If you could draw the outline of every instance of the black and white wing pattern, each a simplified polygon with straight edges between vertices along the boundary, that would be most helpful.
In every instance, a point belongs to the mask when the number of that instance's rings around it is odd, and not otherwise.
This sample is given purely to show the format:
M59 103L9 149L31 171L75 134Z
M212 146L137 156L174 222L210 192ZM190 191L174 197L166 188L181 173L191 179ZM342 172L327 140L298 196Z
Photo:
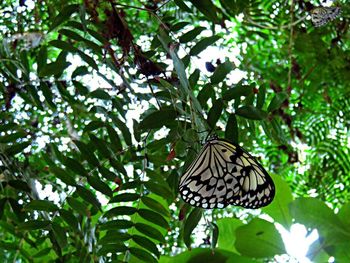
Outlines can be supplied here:
M335 19L341 12L341 8L339 7L317 7L312 10L311 11L311 20L315 27L319 27L324 25L330 21Z
M272 202L275 194L275 187L271 178L262 166L248 153L242 148L227 141L213 137L207 141L198 155L185 172L180 179L179 190L181 196L183 200L193 206L209 209L214 208L223 208L231 204L248 208L257 208L265 206Z

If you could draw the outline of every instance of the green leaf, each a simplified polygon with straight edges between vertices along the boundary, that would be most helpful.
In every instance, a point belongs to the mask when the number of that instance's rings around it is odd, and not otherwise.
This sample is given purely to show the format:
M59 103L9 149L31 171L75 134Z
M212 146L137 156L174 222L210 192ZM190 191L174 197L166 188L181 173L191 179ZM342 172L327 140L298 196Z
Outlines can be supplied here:
M77 52L82 59L84 61L90 66L94 69L98 71L98 66L93 58L83 52L79 50L77 50Z
M214 249L215 249L215 248L217 244L219 234L219 230L218 226L214 223L211 223L212 227L211 242L211 248Z
M350 202L349 202L345 204L340 208L338 215L339 218L347 228L350 232L350 224L349 220L350 216Z
M127 233L123 233L118 231L119 230L110 230L112 231L108 231L105 236L101 238L98 242L99 245L104 245L112 243L119 243L124 242L130 239L131 237L131 235Z
M167 217L170 217L170 213L169 210L158 201L154 199L147 196L142 196L141 200L145 205L153 210L158 212Z
M188 251L183 252L174 256L161 256L159 262L160 263L178 263L182 262L191 263L257 263L262 261L257 261L253 259L241 256L237 254L224 250L220 249L202 248L195 248L195 249Z
M8 183L8 185L18 190L23 191L30 193L31 192L31 188L29 186L27 182L20 180L9 180Z
M200 220L202 217L202 209L198 208L194 208L189 215L186 220L184 224L183 233L183 239L187 247L190 248L191 246L191 235L193 231L198 224Z
M203 51L209 46L213 44L218 40L221 38L221 37L217 35L215 35L201 39L192 49L191 47L190 54L191 56L195 56L202 52Z
M58 210L59 208L54 204L50 201L44 200L32 200L31 202L24 207L24 210L30 211L34 210L50 212L54 212Z
M167 109L162 108L161 110L152 112L143 118L139 124L139 129L143 130L148 129L155 129L160 128L164 125L168 124L173 121L174 121L177 115L177 112L172 108L165 108Z
M286 252L283 241L279 233L273 224L267 221L257 218L253 218L248 224L241 226L236 229L236 237L235 246L239 253L246 256L257 258L263 258L272 257L281 254L285 254Z
M0 219L1 219L4 213L5 206L7 202L7 198L4 198L0 199Z
M76 185L76 193L85 201L90 204L94 205L97 209L101 209L101 205L100 203L94 194L89 190L79 185Z
M99 88L95 90L90 93L90 97L104 100L111 100L111 98L109 94L107 92L100 88Z
M27 222L21 223L17 226L17 230L20 231L24 231L39 230L43 230L48 228L51 223L49 220L41 220L43 221L37 220L28 220Z
M107 196L111 197L113 196L113 192L107 184L101 180L98 176L91 175L87 177L87 179L88 183L96 190L102 193Z
M87 206L81 202L72 197L67 197L67 202L71 208L80 214L80 215L85 216L90 216L90 211L89 211Z
M242 96L246 96L246 97L252 94L253 94L253 86L251 85L246 85L236 84L238 85L224 92L223 96L222 96L225 101L229 101L231 100L240 98Z
M219 23L219 19L217 15L217 7L213 4L211 0L190 0L191 3L203 14L210 20L215 23Z
M113 149L117 152L121 150L122 150L122 144L118 134L110 125L107 125L107 130Z
M186 43L191 41L197 37L202 31L206 30L206 28L204 27L195 27L195 28L187 32L181 36L179 38L179 42L182 43Z
M109 217L121 215L132 215L136 213L137 211L138 210L134 207L123 206L119 206L111 209L105 213L105 217Z
M185 4L183 0L174 0L174 3L182 10L189 13L193 13L193 10Z
M93 167L97 167L100 165L99 162L94 153L88 145L80 141L74 140L73 141L80 151L82 155L83 158L88 161L91 166Z
M234 218L222 218L217 221L217 223L220 234L218 238L218 248L238 253L235 247L236 235L235 230L239 227L243 225L243 223L241 220Z
M151 210L145 209L140 209L139 208L138 213L142 218L146 220L162 227L166 229L167 230L170 228L168 223L164 218L162 215Z
M234 64L233 63L229 61L225 61L225 62L219 65L215 70L213 74L210 78L212 84L217 84L224 80L226 78L227 74L231 72L234 68Z
M52 21L49 31L51 31L58 26L66 21L68 21L69 18L73 13L78 12L79 8L79 5L77 4L71 4L73 5L68 5L63 8L60 12Z
M273 202L269 206L262 208L263 212L271 216L274 220L282 225L288 230L292 224L292 218L289 212L288 206L293 200L292 192L288 184L279 176L273 174L272 176L271 176L273 180L275 185L276 193Z
M151 263L157 263L158 261L150 254L146 251L142 249L133 247L130 247L129 250L131 254L132 255L143 261Z
M130 228L134 226L133 222L124 219L120 219L118 220L112 220L105 223L99 225L99 229L102 231L106 230L121 229L126 229Z
M50 253L52 248L50 247L46 248L45 248L40 251L32 256L34 257L32 258L38 258L43 257L49 254Z
M67 239L66 230L57 223L53 222L51 227L52 227L53 232L56 239L58 243L62 250L63 249L68 245Z
M122 193L113 197L109 202L110 203L126 202L130 202L138 200L140 197L140 195L135 193Z
M136 230L149 237L157 240L160 242L165 243L165 239L161 232L155 228L151 226L141 223L136 223L134 226Z
M279 108L285 100L289 97L287 93L285 92L279 92L278 94L277 92L271 101L268 107L267 111L270 112L271 112Z
M75 179L68 173L64 170L58 167L54 166L52 167L50 167L50 171L55 174L55 176L61 180L63 182L68 185L75 186L76 184Z
M57 48L64 50L68 52L72 52L73 53L77 51L77 48L76 48L69 43L66 42L61 40L52 40L54 41L50 41L49 44Z
M190 87L194 88L196 85L200 76L200 71L201 70L197 69L190 75L189 81Z
M225 130L225 137L227 140L232 142L238 144L239 140L238 141L239 133L238 126L236 116L235 114L230 114L230 115L227 122Z
M71 78L74 79L78 76L83 76L87 74L89 74L88 68L85 66L80 66L76 68L73 72ZM76 82L80 84L82 83L78 82ZM85 96L85 93L84 94Z
M74 159L70 158L71 157L66 157L64 164L68 168L72 171L81 176L87 177L88 175L88 174L83 165Z
M220 117L222 113L224 105L222 99L217 99L219 100L214 101L212 108L210 109L208 114L207 121L210 127L214 129L216 125L216 124Z
M60 215L62 218L67 224L71 229L77 232L79 231L79 224L77 219L73 213L69 210L61 209L59 211Z
M264 84L263 86L261 86L258 90L257 100L256 105L257 108L262 109L264 105L266 96L266 88Z
M132 238L134 242L143 248L147 249L149 251L158 257L160 256L160 253L155 243L149 239L143 236L137 235L133 235Z
M243 106L239 108L236 110L236 114L245 118L255 120L261 120L266 119L268 114L264 111L255 107L250 105L251 106Z
M112 244L107 244L103 246L98 250L97 255L102 256L102 255L106 255L110 253L123 252L125 252L129 248L122 243L116 243Z
M320 200L313 198L298 198L290 204L290 211L291 215L295 218L296 222L301 223L310 228L315 228L319 231L320 235L327 239L328 236L329 241L336 242L342 242L350 239L350 233L340 220L327 205Z
M154 183L150 181L144 183L144 186L153 193L157 194L157 195L161 196L166 199L171 199L173 196L173 194L169 187L156 183Z

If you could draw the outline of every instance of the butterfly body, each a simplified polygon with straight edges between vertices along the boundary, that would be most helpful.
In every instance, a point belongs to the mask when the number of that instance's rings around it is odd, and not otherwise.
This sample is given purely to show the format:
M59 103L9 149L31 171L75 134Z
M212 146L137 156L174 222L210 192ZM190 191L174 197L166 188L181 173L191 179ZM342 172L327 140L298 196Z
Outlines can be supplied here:
M330 21L335 19L340 13L341 11L340 7L317 7L312 10L311 11L311 20L315 27L319 27L324 25Z
M248 208L257 208L265 206L272 202L275 193L275 189L273 181L263 167L248 153L244 149L225 140L215 137L211 137L205 144L196 158L187 169L180 179L179 187L179 191L183 200L193 206L209 209L210 208L223 208L231 204Z

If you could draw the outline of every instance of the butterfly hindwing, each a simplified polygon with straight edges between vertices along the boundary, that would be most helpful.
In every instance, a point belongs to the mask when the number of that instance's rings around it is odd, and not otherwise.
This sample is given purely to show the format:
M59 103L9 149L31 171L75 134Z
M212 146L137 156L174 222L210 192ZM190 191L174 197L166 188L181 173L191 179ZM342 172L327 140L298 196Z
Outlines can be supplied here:
M340 7L315 7L311 12L311 19L315 27L319 27L324 25L330 21L334 19L339 15L341 11Z
M216 138L214 138L207 141L201 151L180 179L179 190L184 201L194 206L205 208L223 208L230 204L236 205L248 208L257 208L268 205L273 199L275 192L273 181L261 165L248 153L240 147L224 140Z

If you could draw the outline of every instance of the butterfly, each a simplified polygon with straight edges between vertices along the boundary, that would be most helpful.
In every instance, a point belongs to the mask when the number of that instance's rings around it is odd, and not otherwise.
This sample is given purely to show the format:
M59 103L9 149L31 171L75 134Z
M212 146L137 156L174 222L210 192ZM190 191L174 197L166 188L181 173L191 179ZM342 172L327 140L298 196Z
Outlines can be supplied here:
M341 8L339 7L317 7L311 10L311 20L315 27L319 27L324 25L328 22L335 19L340 13L341 12Z
M267 205L272 202L275 194L275 187L271 178L263 167L251 155L238 145L233 144L214 135L207 140L200 152L181 177L179 184L179 191L183 200L193 206L207 209L216 208L223 208L231 204L247 208L259 208Z

